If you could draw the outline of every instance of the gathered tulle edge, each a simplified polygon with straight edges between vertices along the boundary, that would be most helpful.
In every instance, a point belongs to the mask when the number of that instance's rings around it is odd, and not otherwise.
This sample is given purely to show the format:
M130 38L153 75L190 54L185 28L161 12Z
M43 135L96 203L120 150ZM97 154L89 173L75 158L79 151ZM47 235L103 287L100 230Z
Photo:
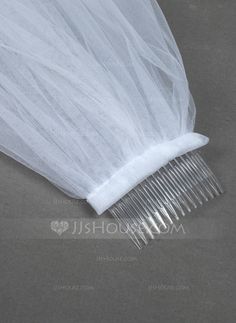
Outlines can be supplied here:
M97 188L87 196L87 202L95 209L98 214L101 214L108 209L131 190L149 176L156 172L157 170L166 165L173 159L208 144L209 140L206 136L196 133L188 133L184 135L167 142L151 147L141 155L135 158L115 173L112 177Z

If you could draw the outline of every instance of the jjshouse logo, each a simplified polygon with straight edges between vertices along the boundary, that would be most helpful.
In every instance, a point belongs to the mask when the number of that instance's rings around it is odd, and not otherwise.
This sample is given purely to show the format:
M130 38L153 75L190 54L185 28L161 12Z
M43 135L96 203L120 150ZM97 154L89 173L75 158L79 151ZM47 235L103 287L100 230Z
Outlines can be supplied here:
M131 226L124 227L120 224L106 221L107 220L96 222L98 221L91 221L87 220L68 221L62 220L57 220L51 221L50 226L51 230L59 236L61 236L66 233L67 235L78 236L85 236L85 237L90 235L92 237L98 235L110 235L108 236L120 234L124 235L131 231L132 233L143 231L141 232L145 232L145 228L141 226L129 225ZM177 225L173 224L171 225L166 225L165 227L162 225L159 226L160 233L157 233L155 227L150 227L150 229L154 235L160 236L161 235L172 235L176 234L181 235L185 235L186 233L184 226L181 224Z
M56 232L59 236L61 236L63 232L67 231L69 229L69 225L68 221L52 221L50 225L52 231Z

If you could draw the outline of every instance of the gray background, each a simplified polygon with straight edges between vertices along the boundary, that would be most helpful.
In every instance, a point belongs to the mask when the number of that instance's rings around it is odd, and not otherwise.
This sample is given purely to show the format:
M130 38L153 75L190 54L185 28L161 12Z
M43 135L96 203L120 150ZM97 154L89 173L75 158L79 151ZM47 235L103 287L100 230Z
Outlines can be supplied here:
M236 1L230 0L160 0L160 4L171 26L184 58L192 92L198 109L196 130L211 137L210 145L204 149L203 153L211 166L221 180L226 190L226 194L206 205L190 216L196 223L203 218L217 224L217 235L208 239L156 240L140 252L127 240L78 240L50 239L46 240L32 239L1 239L0 254L1 269L0 280L1 297L0 304L0 323L42 323L129 322L235 322L235 295L235 200L235 152L236 58L235 54L236 46ZM94 212L84 203L76 203L70 200L45 180L2 154L0 154L0 205L1 219L15 219L33 218L37 219L83 217L93 218Z

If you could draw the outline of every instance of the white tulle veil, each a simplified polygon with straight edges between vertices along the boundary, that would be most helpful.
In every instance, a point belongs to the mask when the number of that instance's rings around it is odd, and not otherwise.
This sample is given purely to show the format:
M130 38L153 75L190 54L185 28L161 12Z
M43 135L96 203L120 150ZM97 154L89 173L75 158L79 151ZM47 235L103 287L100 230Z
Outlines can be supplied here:
M87 199L100 214L141 181L174 158L207 143L208 139L201 135L193 133L195 118L195 107L190 92L181 56L174 39L160 8L155 0L1 0L0 22L0 150L45 177L55 185L72 197Z

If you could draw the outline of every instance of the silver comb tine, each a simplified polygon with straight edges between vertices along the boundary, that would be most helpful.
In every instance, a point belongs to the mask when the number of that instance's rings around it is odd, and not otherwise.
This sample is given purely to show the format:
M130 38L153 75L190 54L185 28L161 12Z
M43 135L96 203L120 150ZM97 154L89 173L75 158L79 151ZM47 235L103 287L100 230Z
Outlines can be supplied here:
M210 176L210 177L215 183L220 193L223 194L224 192L224 191L220 183L212 171L200 155L199 153L194 153L193 155L198 161L199 159L200 164L204 167Z
M110 211L113 216L117 221L117 222L121 224L125 229L126 234L127 234L139 250L140 249L143 247L141 245L137 239L131 232L129 228L126 224L124 220L122 215L120 215L120 212L116 209L118 208L113 207Z
M176 158L176 163L177 163L179 167L187 177L189 181L190 185L192 185L193 188L195 188L195 192L199 192L202 197L203 197L206 202L208 201L208 199L201 187L199 182L197 180L192 171L189 171L189 168L187 162L181 158L179 159L183 161L181 162L177 159ZM201 201L201 205L203 204Z
M190 181L195 188L200 194L206 202L209 200L199 181L197 179L194 173L189 166L188 163L187 158L185 161L183 157L178 158L176 161L181 169L186 173Z
M197 208L197 206L194 200L188 190L188 186L187 188L183 179L182 180L178 173L176 175L176 172L172 169L174 168L170 169L169 170L169 171L171 174L175 179L179 186L179 187L186 198L187 198L188 202L190 202L194 208ZM191 212L191 207L190 210Z
M133 216L130 213L130 212L127 207L127 202L125 202L122 200L121 200L119 205L122 210L124 219L128 224L128 228L129 228L132 234L139 242L141 245L141 240L144 240L142 239L142 235L140 232L140 228L137 222L136 221L137 215Z
M139 194L140 199L142 196L142 200L144 204L147 208L151 214L155 215L155 211L156 212L162 208L156 200L154 204L153 202L150 195L149 194L146 190L143 183L143 186L138 190L135 191ZM162 221L163 223L163 220Z
M151 213L154 217L153 221L155 219L159 224L165 228L167 228L167 227L159 212L155 207L153 210L153 208L150 210L150 206L148 204L147 199L146 201L145 196L144 194L144 199L141 195L137 190L136 188L135 191L138 196L141 200L144 206L145 204L148 207ZM156 225L157 231L156 229L157 233L161 233L160 228L157 226ZM156 223L155 220L154 223Z
M191 158L187 155L185 161L186 159L186 164L187 164L190 171L191 172L193 172L197 179L199 183L203 188L212 200L214 197L214 196L212 192L211 193L211 188L207 181L202 173L203 172L199 172L197 166L193 163ZM182 155L180 158L183 159Z
M123 207L125 208L126 212L126 216L129 216L130 220L134 225L135 231L139 236L140 240L141 238L146 245L148 242L146 238L141 229L142 223L140 220L140 216L138 211L137 213L134 208L134 205L130 203L129 199L127 197L125 202L124 200Z
M150 214L148 210L145 207L144 203L140 203L140 202L137 198L136 200L135 191L133 191L130 195L130 201L134 207L135 204L136 213L140 214L139 215L140 226L144 228L146 233L149 237L150 239L154 239L154 237L151 229L148 225L148 220L150 216ZM143 232L141 233L145 236ZM146 237L145 238L146 240Z
M159 212L160 211L156 211L154 214L156 219L164 229L167 229L167 226L164 221L162 217Z
M188 212L191 212L191 210L186 199L181 190L179 186L179 185L174 178L170 173L168 174L165 168L166 167L163 167L162 172L158 171L162 176L163 179L167 182L168 182L171 188L180 204L181 204L186 208ZM185 211L184 214L182 215L185 215Z
M167 217L168 219L169 215L162 203L158 200L155 201L150 195L147 191L146 186L143 186L143 194L147 196L145 197L148 197L148 201L152 207L153 209L153 214L154 212L155 216L157 211L160 216L160 213L158 212L159 210L166 219ZM161 222L164 227L167 228L167 227L163 219L164 218L161 218ZM159 216L157 218L159 222L160 218Z
M151 182L154 186L158 187L162 194L164 198L176 220L180 220L179 219L178 215L175 209L176 207L178 211L179 209L178 204L173 197L173 196L167 184L163 185L163 180L162 182L161 178L155 178L153 175L152 178Z
M178 177L177 179L175 173L172 172L172 169L168 169L165 165L163 168L165 172L168 176L166 176L166 178L170 177L173 184L178 191L179 193L179 198L182 199L185 206L188 211L191 212L191 208L188 203L189 203L195 207L196 209L196 206L194 202L191 197L186 190L186 188L182 186L181 182L179 182Z
M145 182L145 187L150 193L153 197L153 203L154 203L159 206L157 210L159 215L162 216L163 222L162 220L162 224L165 219L166 221L167 219L168 223L173 224L173 222L170 216L170 215L172 211L171 207L169 207L168 202L167 204L165 200L161 195L161 193L157 186L154 186L151 184L152 180L153 179L149 178L149 183ZM159 220L159 216L158 219L159 223L160 222ZM166 228L165 225L164 227Z
M126 213L126 216L129 216L129 221L133 224L132 227L134 230L134 232L133 232L137 237L138 239L143 241L146 245L148 242L142 230L143 227L146 230L147 221L141 215L136 203L132 203L132 201L130 197L127 202L124 203L127 205L123 205L123 207ZM150 233L150 238L152 239L155 237L151 234ZM133 213L129 213L132 211ZM132 210L131 209L132 206Z
M160 184L159 179L156 179L155 181L155 177L152 176L149 183L152 188L153 186L155 190L155 187L161 194L163 196L161 199L164 205L166 205L166 206L174 217L175 217L176 220L179 220L179 218L175 210L175 209L172 204L171 199L172 201L171 197L168 192L168 188L167 186L163 187L164 186ZM171 224L173 224L173 222L171 219Z
M153 174L152 176L155 181L157 180L157 177L159 181L163 187L163 188L166 187L166 189L170 195L170 200L175 207L181 212L182 216L185 216L185 213L179 201L178 200L178 196L174 190L172 188L168 182L165 178L161 173L162 172L158 171L159 179L156 174L156 178Z
M146 245L149 239L154 239L154 233L161 234L161 227L167 229L167 223L172 225L174 221L179 220L179 215L185 215L185 209L190 213L192 208L196 208L200 205L212 198L224 192L219 182L213 173L199 154L195 152L190 152L171 161L139 184L119 201L109 209L115 217L127 230L127 232L132 240L139 249L145 244Z
M179 168L171 164L172 170L176 175L179 179L179 180L182 184L182 186L192 202L192 206L193 204L194 208L197 208L198 206L197 202L201 205L203 204L197 193L194 191L193 187L189 181L187 176L180 171Z
M160 234L160 230L158 226L155 221L153 216L149 216L148 219L148 220L152 229L153 227L156 231L156 232ZM154 236L153 237L154 239Z
M220 191L218 191L217 187L214 181L209 173L209 172L203 164L196 158L194 154L190 153L192 154L188 154L189 159L192 165L194 165L199 171L199 167L200 168L202 172L202 177L203 175L204 179L205 186L208 185L210 189L211 193L212 195L213 193L213 199L215 194L216 195L219 196L220 195Z
M196 191L195 190L191 182L186 174L177 166L174 166L171 161L170 164L173 170L179 177L182 182L183 183L184 183L187 189L190 193L196 200L200 205L203 205L203 203L200 197ZM176 158L175 161L174 159L175 163L176 163Z
M167 227L167 226L161 215L159 211L161 210L162 214L162 215L166 216L165 213L166 212L164 208L163 210L161 206L157 206L159 207L153 207L151 213L153 216L153 220L154 220L160 225L166 229ZM159 227L158 226L157 224L158 232L159 233L161 232Z
M143 207L145 204L145 206L148 210L149 211L145 211L149 213L149 215L153 215L158 221L162 225L167 226L161 217L161 223L159 216L157 219L156 214L157 211L158 213L158 208L160 208L160 206L153 206L151 201L150 200L147 200L147 196L145 192L146 191L141 191L135 190L136 194L138 195L141 200L143 204ZM156 229L159 234L160 232L160 230L158 226L156 224ZM143 194L143 198L142 196Z
M171 224L173 224L173 222L170 216L169 215L168 210L166 208L167 206L156 189L154 189L151 187L149 187L149 184L145 183L145 187L147 191L148 190L153 197L153 203L156 204L156 201L154 200L157 200L159 205L160 205L160 210L164 211L162 212L164 216L168 221Z
M152 228L149 227L148 223L150 223L150 217L152 217L152 215L146 207L145 204L145 199L141 204L139 198L138 200L135 194L136 192L135 190L130 194L130 198L133 203L135 203L137 210L138 214L139 212L140 219L142 226L145 230L150 239L154 239L154 234L153 236ZM158 226L157 228L155 228L158 233L160 233L159 230Z
M137 237L134 231L133 222L128 218L127 217L127 213L124 208L122 201L120 201L118 206L118 210L119 210L123 221L125 225L128 230L128 234L129 232L130 234L136 242L136 243L140 244L141 247L141 245L139 239Z
M159 208L160 210L161 208L160 206L156 207L157 206L152 206L152 203L147 201L145 192L140 192L143 194L143 198L140 193L139 191L139 193L136 191L137 194L139 194L139 198L140 198L144 206L145 205L148 209L149 211L153 216L154 217L153 220L155 219L159 224L165 228L167 228L167 227L162 217L159 212ZM158 226L156 224L157 232L159 233L161 232ZM162 211L164 212L163 209Z

